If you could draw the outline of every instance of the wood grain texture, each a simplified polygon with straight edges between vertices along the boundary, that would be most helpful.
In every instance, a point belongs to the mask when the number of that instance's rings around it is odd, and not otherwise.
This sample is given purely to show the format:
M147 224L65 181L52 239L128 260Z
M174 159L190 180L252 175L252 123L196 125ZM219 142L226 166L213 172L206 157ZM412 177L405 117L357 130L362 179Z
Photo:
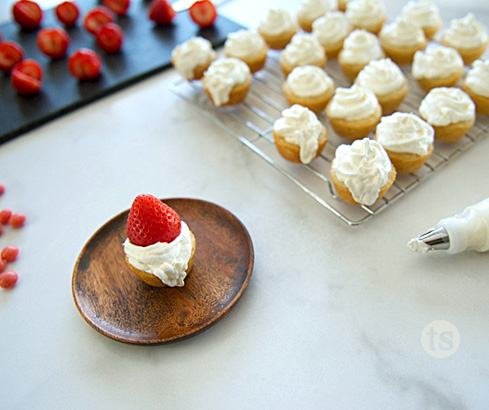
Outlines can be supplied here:
M196 249L193 268L185 281L185 286L180 288L155 288L144 283L133 274L126 263L122 244L126 238L126 223L129 210L118 215L101 227L89 240L82 250L75 264L72 280L72 290L75 303L80 313L91 326L101 333L118 341L139 344L158 344L182 339L199 333L218 321L232 308L247 287L253 270L254 252L251 239L245 227L234 215L218 205L195 199L175 198L162 200L176 210L194 233L196 240Z

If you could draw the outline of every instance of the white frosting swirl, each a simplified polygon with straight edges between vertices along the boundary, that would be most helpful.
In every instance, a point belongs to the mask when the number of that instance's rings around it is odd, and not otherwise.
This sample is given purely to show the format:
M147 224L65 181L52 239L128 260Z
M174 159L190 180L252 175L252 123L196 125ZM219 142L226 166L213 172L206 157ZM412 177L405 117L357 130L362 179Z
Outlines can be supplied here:
M405 77L398 66L388 58L384 59L370 61L362 70L355 79L355 84L361 87L369 89L377 95L385 95L395 90L398 90L406 81Z
M474 119L475 115L475 105L469 96L465 92L458 88L452 87L439 87L431 90L422 101L419 108L420 115L428 122L432 125L439 126L445 126L451 124Z
M439 24L441 19L439 13L439 9L433 2L429 1L409 1L407 5L402 8L401 15L405 16L415 23L422 27L434 27Z
M372 205L376 200L382 187L388 183L389 179L389 175L392 170L392 164L384 148L376 141L365 138L360 140L356 140L350 145L343 144L338 147L332 164L332 168L338 180L342 182L347 186L356 202L366 205Z
M469 71L465 79L465 85L476 94L489 98L489 59L484 60L478 60L473 63L473 67Z
M486 27L474 18L473 14L469 13L464 17L460 19L455 19L451 20L449 29L444 32L442 36L442 39L445 43L461 49L470 49L478 47L486 43L487 41Z
M385 16L385 9L381 0L353 0L347 4L345 13L352 25L359 27L372 27L382 22Z
M229 34L224 45L224 52L228 57L245 58L255 55L266 48L266 44L263 38L257 33L252 32L248 30L243 29Z
M349 88L337 88L328 108L328 115L333 118L337 118L349 120L356 120L366 118L374 114L379 106L377 98L373 92L366 88L358 87L360 86L354 84Z
M317 118L315 114L307 108L296 104L289 108L283 110L281 118L274 122L274 131L285 139L289 143L300 146L300 158L301 162L306 164L312 161L316 156L320 140L324 140L326 133L326 129Z
M383 27L379 35L382 42L396 47L413 46L417 46L425 42L425 36L423 30L419 25L404 17L399 17L391 23L384 26Z
M381 48L378 38L373 34L363 29L354 29L346 38L344 42L343 49L341 52L341 59L347 63L358 64L366 64L372 60L383 58L384 54Z
M175 68L182 76L184 78L188 80L193 79L193 74L195 68L204 66L216 58L216 52L212 49L212 45L208 40L201 37L193 37L182 44L177 46L172 52L171 57Z
M331 0L302 0L300 9L298 11L298 16L303 19L310 20L315 20L323 15L327 12L337 9L336 4L332 4Z
M326 45L339 43L345 39L351 31L351 26L348 19L344 13L337 11L329 12L324 15L313 22L313 35L318 39L321 44Z
M286 82L291 92L297 96L306 97L311 97L325 94L329 90L334 86L333 81L324 70L316 66L305 65L294 68L287 78Z
M289 66L293 66L310 64L314 64L324 59L325 55L324 49L317 39L313 35L304 33L298 33L293 36L290 42L281 53L280 60Z
M237 85L245 83L251 74L248 66L240 60L232 57L217 60L212 63L204 74L203 81L206 87L212 96L213 101L215 105L219 106L227 103L232 89Z
M285 10L280 8L273 9L269 9L265 17L265 19L260 22L259 26L259 30L264 34L274 36L290 32L296 28L296 25L292 19L291 15Z
M389 116L385 116L381 118L381 122L377 125L376 132L376 139L383 147L389 151L415 154L423 156L427 155L434 140L434 130L430 125L412 113L405 113L397 112Z
M425 49L424 51L417 51L414 56L412 67L412 76L417 79L424 78L429 78L446 77L463 69L464 63L462 58L456 50L452 48L439 45L435 43L430 43Z
M132 244L128 238L124 243L124 250L130 264L140 270L157 276L162 282L171 287L177 286L178 287L184 286L184 280L186 276L186 272L191 255L192 249L192 243L189 229L185 222L181 221L181 234L170 243L160 242L144 247Z

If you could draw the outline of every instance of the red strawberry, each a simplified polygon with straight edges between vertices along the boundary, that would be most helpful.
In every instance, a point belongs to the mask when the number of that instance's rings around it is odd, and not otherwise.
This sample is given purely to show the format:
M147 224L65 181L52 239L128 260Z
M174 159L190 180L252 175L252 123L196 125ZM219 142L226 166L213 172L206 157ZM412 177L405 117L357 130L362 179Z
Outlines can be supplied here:
M41 9L37 3L33 1L29 0L19 0L13 5L12 12L14 19L23 29L28 30L33 30L37 29L40 25L42 18L43 14Z
M30 59L26 59L14 66L11 72L11 85L20 95L31 95L36 93L42 88L42 82L41 82L43 73L42 68L35 60Z
M40 30L37 35L37 43L40 50L46 55L54 59L59 59L65 56L70 43L70 38L66 31L59 27L54 28L45 28Z
M103 0L102 2L104 6L108 8L118 15L119 16L127 15L126 14L128 9L130 5L130 0Z
M11 41L5 41L0 44L0 71L9 72L15 64L19 63L23 59L24 55L23 50L21 46L15 42Z
M95 35L100 28L107 23L115 21L115 14L109 9L103 6L95 6L85 15L83 23L85 29L90 33Z
M175 11L167 0L153 0L150 5L148 9L148 15L149 19L153 21L159 25L166 25L170 24L176 15Z
M55 6L55 13L59 21L68 27L72 27L75 25L80 13L78 7L75 2L69 1L65 1Z
M217 17L217 13L215 5L209 0L199 0L195 1L189 9L189 13L192 20L196 23L202 28L207 28L212 26Z
M122 30L118 24L114 23L107 23L97 32L96 37L96 42L102 49L108 53L117 53L121 48L124 39L124 35Z
M127 226L127 236L131 243L140 246L148 246L158 242L171 242L180 235L181 229L181 221L180 217L172 208L165 204L157 198L149 194L141 194L135 198L128 217Z
M68 66L69 70L72 75L80 80L93 80L100 76L102 62L98 54L94 51L90 49L85 48L81 48L76 51L69 56L68 61Z

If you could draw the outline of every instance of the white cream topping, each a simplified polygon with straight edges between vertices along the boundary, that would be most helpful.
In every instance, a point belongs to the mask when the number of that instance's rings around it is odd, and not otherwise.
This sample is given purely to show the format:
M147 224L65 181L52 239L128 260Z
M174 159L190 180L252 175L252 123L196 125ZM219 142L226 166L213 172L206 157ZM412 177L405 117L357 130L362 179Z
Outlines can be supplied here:
M370 61L362 70L355 79L355 84L361 87L369 89L377 95L385 95L395 90L398 90L406 81L405 77L398 66L388 58L384 59Z
M469 13L464 17L460 19L455 19L451 20L449 29L444 32L441 39L448 44L461 49L470 49L478 47L486 43L487 41L486 27L474 18L473 14Z
M222 105L228 102L230 93L234 86L245 83L251 74L248 66L240 60L232 57L217 60L212 63L204 74L203 81L206 87L212 96L214 104L218 106Z
M478 60L474 62L465 79L465 85L476 94L489 98L489 59L484 60Z
M193 78L194 69L208 64L208 63L216 58L216 52L212 49L212 45L208 40L201 37L193 37L182 44L177 46L172 52L171 58L174 63L175 68L185 79L189 80Z
M325 55L324 49L317 39L312 34L298 33L293 36L290 42L281 53L280 60L289 66L293 66L310 64L314 64L324 59Z
M315 20L323 15L327 12L337 9L337 5L329 0L302 0L300 9L298 11L298 16L303 19L310 20Z
M274 131L285 139L289 143L300 146L300 158L301 162L306 164L312 161L316 156L319 144L319 141L323 141L326 135L326 130L313 112L307 108L296 104L289 108L283 110L281 118L274 122Z
M356 120L366 118L372 115L378 109L379 105L377 98L373 92L366 88L358 87L360 86L354 84L349 88L337 88L328 109L328 115L333 118L337 118L349 120Z
M401 15L405 16L415 23L423 27L434 27L439 24L441 19L439 13L439 9L433 2L429 1L409 1L407 5L401 10Z
M426 78L430 78L447 77L460 71L464 66L463 60L459 53L453 48L439 45L435 43L429 43L425 50L420 50L415 53L412 66L412 74L415 79Z
M427 155L434 140L434 130L430 125L412 113L405 113L397 112L389 116L385 116L381 118L381 122L377 125L376 132L376 139L383 147L389 151L415 154L423 156Z
M419 25L404 17L399 17L391 23L384 26L379 34L381 41L387 44L398 47L411 46L417 46L424 43L426 41L424 33L422 29Z
M407 245L410 250L414 252L426 254L430 249L430 246L418 238L414 238L409 241Z
M324 15L313 22L313 34L319 41L322 45L336 44L344 40L351 31L351 26L349 21L345 14L338 11L329 12Z
M353 0L347 4L345 13L352 25L359 27L373 27L383 21L385 14L385 8L381 0Z
M315 66L306 65L304 66L299 66L294 68L287 78L286 82L292 93L301 97L312 97L325 94L329 90L334 87L333 81L325 71L319 67Z
M230 33L227 38L224 45L224 52L228 57L245 58L256 55L266 49L266 44L263 38L257 33L242 29L234 33Z
M453 87L439 87L431 90L422 101L419 108L419 113L432 125L439 126L443 126L464 121L472 120L475 116L475 105L468 95L461 89Z
M259 26L259 30L266 35L270 35L273 36L291 32L296 29L296 25L291 16L286 10L279 8L269 9L265 17L265 19L260 22Z
M378 38L373 34L363 29L354 29L346 38L344 42L343 49L341 52L341 59L347 63L358 64L366 64L372 60L383 58L384 54L381 48Z
M124 242L124 250L130 264L140 270L154 275L159 278L162 282L171 287L179 287L184 286L184 281L192 250L192 243L189 229L185 222L181 221L181 234L170 243L160 242L144 247L138 246L131 243L129 239Z
M372 205L376 200L382 187L388 183L389 179L389 175L392 170L392 164L384 148L376 141L365 138L360 140L356 140L350 145L343 144L338 147L332 164L332 168L338 180L342 182L347 186L356 202L365 205Z

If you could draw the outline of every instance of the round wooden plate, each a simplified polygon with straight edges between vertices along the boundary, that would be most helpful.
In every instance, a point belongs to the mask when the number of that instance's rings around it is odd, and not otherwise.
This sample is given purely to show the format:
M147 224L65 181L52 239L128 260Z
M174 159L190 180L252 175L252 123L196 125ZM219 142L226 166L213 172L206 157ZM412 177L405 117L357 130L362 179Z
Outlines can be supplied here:
M178 212L196 237L196 249L193 268L185 280L185 287L155 288L144 283L133 274L126 263L122 244L126 238L126 223L129 210L118 215L102 226L90 239L82 250L75 264L72 280L72 290L75 303L80 313L91 326L101 333L118 341L137 344L158 344L177 340L198 334L222 318L234 305L247 287L253 270L254 252L250 236L243 224L232 214L218 205L197 199L175 198L162 200Z

